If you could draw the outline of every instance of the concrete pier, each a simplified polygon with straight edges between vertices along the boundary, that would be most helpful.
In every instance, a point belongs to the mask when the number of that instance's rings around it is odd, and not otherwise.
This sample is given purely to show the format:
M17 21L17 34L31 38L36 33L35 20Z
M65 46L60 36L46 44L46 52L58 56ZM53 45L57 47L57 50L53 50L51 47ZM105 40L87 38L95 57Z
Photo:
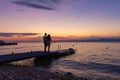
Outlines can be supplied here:
M46 57L44 56L54 57L54 58L68 55L75 53L75 50L71 48L69 48L69 49L57 51L45 52L41 51L37 51L31 52L33 51L29 52L21 53L16 53L15 55L15 53L4 55L0 55L0 64L5 63L16 61L27 59L31 58L40 57Z

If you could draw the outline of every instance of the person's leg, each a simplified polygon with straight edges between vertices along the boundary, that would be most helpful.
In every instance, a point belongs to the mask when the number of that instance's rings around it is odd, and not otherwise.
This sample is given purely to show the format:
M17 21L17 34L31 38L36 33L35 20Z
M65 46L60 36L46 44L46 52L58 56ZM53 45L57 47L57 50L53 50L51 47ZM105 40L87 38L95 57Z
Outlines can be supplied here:
M50 50L50 46L48 44L48 53Z
M50 43L48 46L48 52L50 52Z
M47 44L44 44L44 50L46 53Z

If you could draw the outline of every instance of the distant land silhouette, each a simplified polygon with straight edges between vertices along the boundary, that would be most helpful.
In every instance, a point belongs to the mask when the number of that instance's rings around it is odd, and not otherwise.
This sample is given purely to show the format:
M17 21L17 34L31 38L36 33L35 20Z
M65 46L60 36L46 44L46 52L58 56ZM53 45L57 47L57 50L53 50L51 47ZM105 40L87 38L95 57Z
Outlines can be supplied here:
M84 39L74 39L64 40L66 39L60 40L54 40L53 38L53 42L120 42L120 38L88 38ZM14 41L15 44L15 42L17 43L18 42L42 42L42 40L31 40L33 41L30 40L28 41ZM3 44L5 42L1 40L0 39L0 44ZM12 44L13 42L13 41L11 42Z
M91 39L84 39L80 40L82 39L78 40L79 39L75 40L60 40L57 42L120 42L120 38L101 38L95 39L89 38Z

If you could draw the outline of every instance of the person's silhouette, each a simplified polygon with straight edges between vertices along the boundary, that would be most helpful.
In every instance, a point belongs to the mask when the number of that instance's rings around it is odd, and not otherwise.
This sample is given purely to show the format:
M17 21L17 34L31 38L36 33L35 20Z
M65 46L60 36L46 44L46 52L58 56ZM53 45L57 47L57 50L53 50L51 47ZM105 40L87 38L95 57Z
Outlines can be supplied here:
M47 43L47 33L45 33L43 37L44 45L44 50L46 53Z
M51 37L49 33L47 37L46 37L48 49L48 53L50 50L51 40L52 42Z

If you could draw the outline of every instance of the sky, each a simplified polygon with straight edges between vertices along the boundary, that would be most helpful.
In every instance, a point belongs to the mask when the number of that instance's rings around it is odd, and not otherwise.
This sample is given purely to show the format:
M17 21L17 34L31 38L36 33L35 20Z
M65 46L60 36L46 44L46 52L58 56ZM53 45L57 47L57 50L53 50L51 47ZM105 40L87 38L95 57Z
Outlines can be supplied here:
M78 39L88 37L94 36L95 37L120 37L120 0L1 0L0 3L0 40L10 41L25 41L25 40L29 41L29 40L33 41L41 39L45 32L51 34L56 40L65 39Z

